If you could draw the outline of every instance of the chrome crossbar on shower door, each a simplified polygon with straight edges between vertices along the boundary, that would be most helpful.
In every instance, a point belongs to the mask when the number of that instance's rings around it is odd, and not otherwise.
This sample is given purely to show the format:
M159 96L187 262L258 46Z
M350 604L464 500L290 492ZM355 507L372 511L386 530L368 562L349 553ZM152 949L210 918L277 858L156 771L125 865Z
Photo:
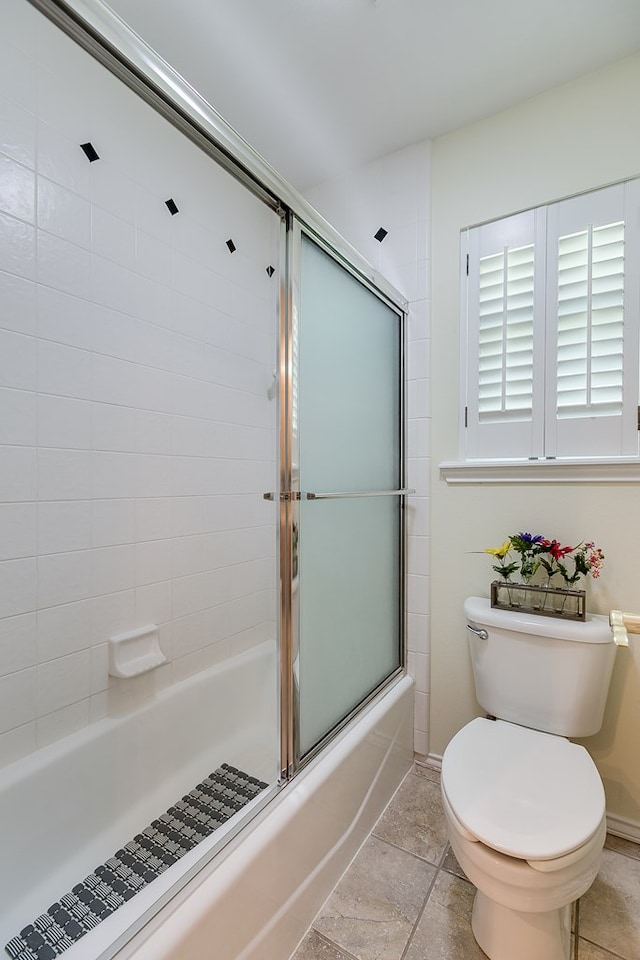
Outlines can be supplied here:
M292 491L283 492L279 496L280 500L312 500L335 499L351 499L390 496L402 496L415 494L415 489L405 488L404 489L380 491L329 492L323 493ZM278 499L278 495L272 492L263 493L263 499L268 500L273 500Z
M400 496L410 495L415 493L414 489L405 488L396 490L370 491L338 492L332 492L318 493L308 492L301 495L301 499L312 500L341 499L351 499L377 497Z

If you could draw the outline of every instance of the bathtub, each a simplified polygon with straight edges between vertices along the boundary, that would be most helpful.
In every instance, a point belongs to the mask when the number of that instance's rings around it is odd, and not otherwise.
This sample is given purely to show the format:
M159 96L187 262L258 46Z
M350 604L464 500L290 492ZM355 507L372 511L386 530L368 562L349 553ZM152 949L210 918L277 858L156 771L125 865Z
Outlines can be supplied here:
M2 834L0 873L0 957L5 943L129 840L224 761L273 784L278 775L278 736L274 641L264 643L181 682L140 700L153 675L115 682L111 694L119 716L105 718L0 770L0 827ZM113 943L141 909L147 910L162 887L174 886L194 858L195 850L181 860L64 954L65 958L99 956L106 936ZM89 953L89 940L95 940L95 952ZM216 830L216 843L223 836Z
M164 691L141 706L100 722L13 764L0 773L0 821L5 835L0 872L0 947L220 764L225 761L273 785L64 953L65 960L90 960L106 955L139 960L195 960L211 954L218 960L286 960L380 814L412 762L413 686L409 678L399 678L361 713L339 737L290 783L278 789L277 724L273 643L266 643Z

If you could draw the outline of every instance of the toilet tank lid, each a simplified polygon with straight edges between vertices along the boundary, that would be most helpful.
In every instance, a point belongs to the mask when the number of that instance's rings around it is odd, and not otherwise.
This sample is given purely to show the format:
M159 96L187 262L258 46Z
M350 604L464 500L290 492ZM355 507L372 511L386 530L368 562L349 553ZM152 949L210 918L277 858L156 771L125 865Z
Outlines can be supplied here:
M605 797L601 779L587 751L563 737L544 733L503 721L478 718L467 725L455 735L445 750L442 766L442 788L458 820L474 837L497 851L525 860L549 860L563 856L587 842L598 828L605 812Z
M489 598L469 597L465 600L463 609L467 621L475 625L498 628L510 631L526 633L547 637L590 643L614 643L613 636L607 616L588 614L586 621L565 620L512 610L507 610L491 607Z

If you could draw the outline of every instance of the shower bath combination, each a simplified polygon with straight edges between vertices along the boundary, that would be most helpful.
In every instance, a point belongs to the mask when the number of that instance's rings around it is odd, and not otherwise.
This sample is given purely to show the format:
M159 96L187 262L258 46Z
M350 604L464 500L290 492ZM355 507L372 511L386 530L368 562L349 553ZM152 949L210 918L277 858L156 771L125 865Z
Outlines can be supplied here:
M11 188L0 195L0 351L3 363L0 493L5 529L0 606L0 821L6 828L0 872L0 948L16 960L81 957L198 955L214 935L218 957L260 959L292 950L410 765L413 687L404 670L404 385L405 302L166 65L97 0L9 0L3 5L0 53L17 82L0 93L3 128L0 158Z
M167 893L196 858L194 837L203 848L220 844L235 807L257 805L267 783L241 772L250 769L267 778L273 775L274 746L264 734L273 728L276 712L274 689L263 680L273 669L273 645L266 642L211 669L168 688L134 712L96 723L9 767L0 778L0 822L16 826L3 840L4 858L2 899L2 930L9 957L37 956L48 944L72 946L97 927L95 918L101 919L100 952L138 918L151 898ZM206 794L192 795L204 771L217 774L199 787L224 801L209 805L208 812L218 816L220 826L215 832L204 815ZM26 811L30 811L28 843L22 827ZM22 937L18 930L32 928ZM211 728L219 732L212 741Z

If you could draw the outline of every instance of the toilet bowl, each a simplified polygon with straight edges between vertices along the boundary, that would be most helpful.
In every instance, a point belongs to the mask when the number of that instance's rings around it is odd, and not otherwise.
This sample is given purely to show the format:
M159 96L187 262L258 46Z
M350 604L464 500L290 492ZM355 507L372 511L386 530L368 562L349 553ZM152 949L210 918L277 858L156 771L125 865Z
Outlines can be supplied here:
M504 721L478 718L465 726L450 742L443 757L441 790L450 844L462 869L477 889L471 925L478 944L492 960L569 960L571 904L587 891L599 869L606 830L604 789L595 765L584 748L558 735L545 733Z
M584 621L557 619L524 611L493 608L487 598L470 597L463 603L477 700L488 716L468 722L452 739L443 754L441 788L449 840L462 869L477 888L472 917L473 935L490 960L570 960L570 905L588 889L598 872L605 836L605 795L598 771L586 750L566 738L591 736L601 728L616 649L607 617L589 614Z

